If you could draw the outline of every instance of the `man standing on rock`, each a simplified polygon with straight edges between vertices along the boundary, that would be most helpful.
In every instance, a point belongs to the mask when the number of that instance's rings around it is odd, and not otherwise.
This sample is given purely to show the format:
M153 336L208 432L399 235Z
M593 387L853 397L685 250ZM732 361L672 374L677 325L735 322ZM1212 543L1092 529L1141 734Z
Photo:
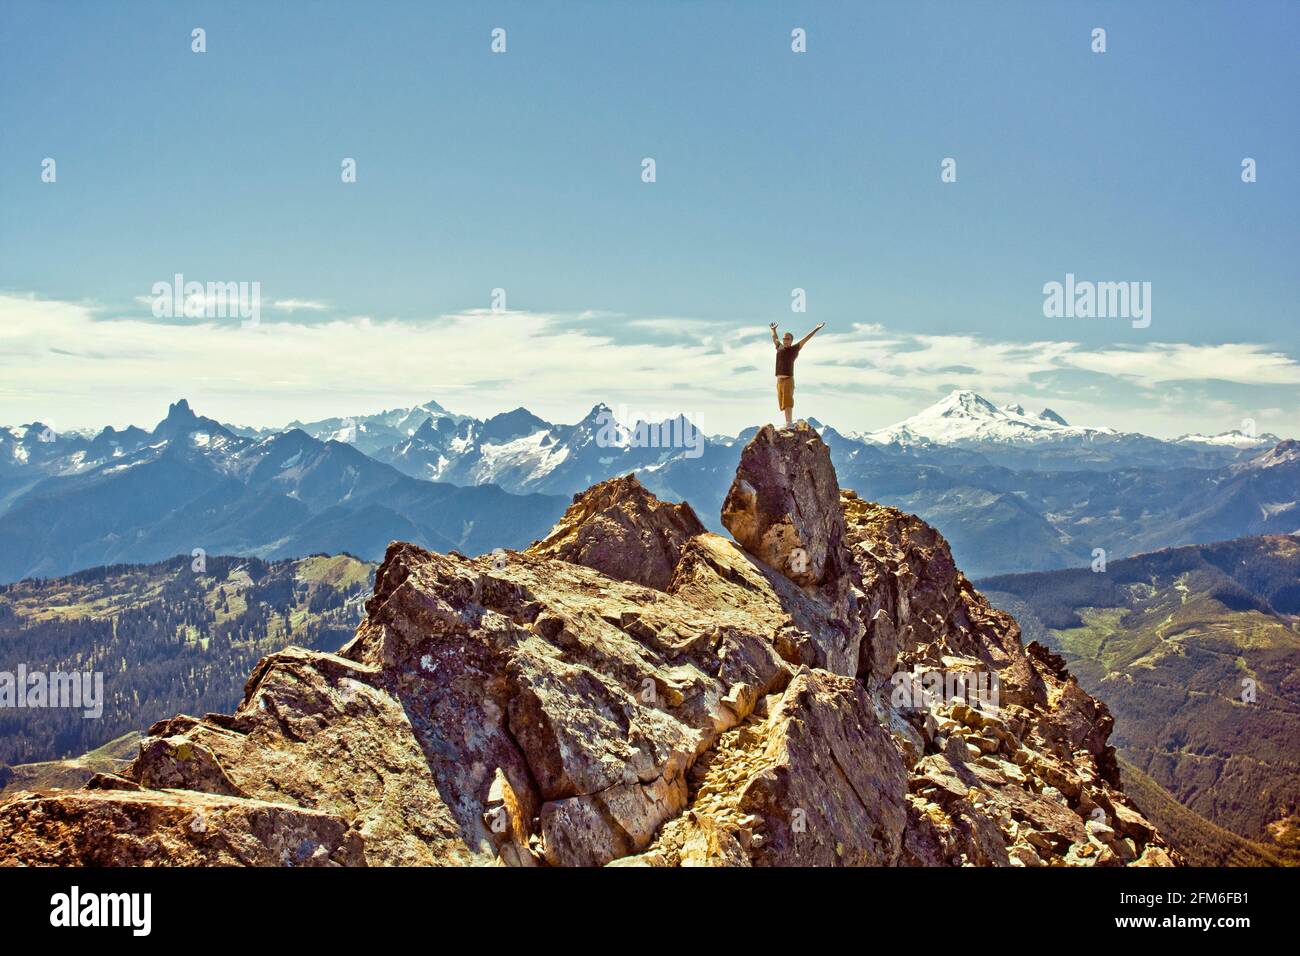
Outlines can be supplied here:
M782 340L778 340L777 324L771 322L770 326L773 343L776 348L776 382L779 407L784 413L786 427L792 425L792 414L794 398L794 388L793 369L795 360L802 348L826 323L820 323L802 339L795 343L791 332L785 333Z

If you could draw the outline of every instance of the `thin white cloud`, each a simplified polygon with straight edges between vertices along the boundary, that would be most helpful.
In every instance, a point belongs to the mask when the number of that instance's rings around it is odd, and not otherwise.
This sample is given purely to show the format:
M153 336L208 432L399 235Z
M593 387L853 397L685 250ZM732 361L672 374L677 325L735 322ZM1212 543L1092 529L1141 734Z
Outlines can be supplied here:
M331 307L324 301L292 298L273 300L265 305L271 309L292 314L299 311L324 312ZM222 293L205 287L204 293L184 295L184 302L188 303L192 302L202 304L206 313L214 312L216 306L227 301ZM153 307L155 296L140 295L134 297L134 301L142 305Z
M1285 354L1256 345L1241 343L1210 345L1195 345L1168 343L1154 343L1141 349L1082 351L1067 355L1067 362L1074 367L1103 374L1128 378L1149 387L1179 381L1200 381L1213 380L1253 385L1300 385L1300 364Z
M289 298L276 300L270 303L272 308L290 313L301 311L314 311L319 312L328 310L329 307L327 303L315 300Z
M628 320L625 325L631 327L659 333L705 335L711 331L716 332L719 328L718 323L685 318L660 317L662 318L642 318Z

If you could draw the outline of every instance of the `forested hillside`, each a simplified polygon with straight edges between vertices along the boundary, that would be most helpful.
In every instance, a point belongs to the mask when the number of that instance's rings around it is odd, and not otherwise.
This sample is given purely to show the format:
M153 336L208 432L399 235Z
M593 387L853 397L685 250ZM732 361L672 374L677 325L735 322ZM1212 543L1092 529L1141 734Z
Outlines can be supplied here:
M200 563L187 556L155 564L103 566L58 579L28 580L0 587L0 672L102 672L104 708L97 720L71 708L0 708L0 765L76 757L128 732L144 730L155 720L181 712L195 714L232 709L254 664L263 656L290 644L331 651L348 639L363 616L363 602L370 589L374 566L344 554L278 561L210 556Z
M1025 635L1058 650L1084 688L1107 703L1116 718L1113 740L1121 756L1190 811L1283 859L1294 859L1300 837L1300 537L1276 535L1166 550L1110 563L1101 574L1085 569L997 577L979 583L994 604L1016 616ZM1245 858L1222 842L1201 838L1196 843L1217 845L1231 856Z

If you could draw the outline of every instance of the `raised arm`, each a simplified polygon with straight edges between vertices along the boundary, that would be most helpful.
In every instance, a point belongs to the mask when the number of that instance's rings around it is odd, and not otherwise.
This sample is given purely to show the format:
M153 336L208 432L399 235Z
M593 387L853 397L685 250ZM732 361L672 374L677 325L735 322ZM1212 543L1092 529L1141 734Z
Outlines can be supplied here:
M825 323L820 323L802 339L796 344L801 348L820 330L824 327Z
M779 349L780 345L776 323L771 323L770 327L773 344Z

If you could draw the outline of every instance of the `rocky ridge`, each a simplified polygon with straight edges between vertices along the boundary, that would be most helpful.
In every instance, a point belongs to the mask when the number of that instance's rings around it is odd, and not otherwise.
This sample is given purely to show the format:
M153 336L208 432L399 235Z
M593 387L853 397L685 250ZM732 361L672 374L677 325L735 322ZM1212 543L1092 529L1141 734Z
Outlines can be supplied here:
M290 648L261 660L234 715L178 716L152 726L136 758L120 775L99 774L82 790L26 793L0 807L0 862L11 864L566 865L1169 865L1179 861L1121 792L1105 707L1082 691L1059 659L1034 644L1022 648L1014 619L990 607L955 567L944 538L917 519L839 490L825 444L803 424L787 430L762 429L745 449L723 516L736 541L705 532L688 506L660 503L629 475L579 494L553 533L530 549L471 558L390 544L357 635L335 655ZM909 696L906 674L977 675L1000 692L996 702Z

